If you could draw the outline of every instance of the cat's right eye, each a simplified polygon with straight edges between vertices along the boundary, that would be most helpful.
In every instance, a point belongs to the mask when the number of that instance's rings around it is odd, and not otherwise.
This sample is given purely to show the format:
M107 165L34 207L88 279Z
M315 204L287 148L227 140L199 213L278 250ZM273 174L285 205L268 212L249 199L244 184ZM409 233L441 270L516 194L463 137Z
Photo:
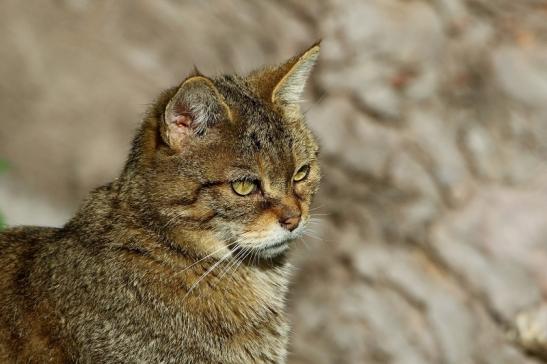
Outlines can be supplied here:
M297 182L304 180L308 175L309 171L309 165L303 165L296 173L293 178L294 181Z
M256 182L244 180L239 180L241 181L236 181L231 184L233 191L237 194L241 196L245 196L250 194L256 190L257 186Z

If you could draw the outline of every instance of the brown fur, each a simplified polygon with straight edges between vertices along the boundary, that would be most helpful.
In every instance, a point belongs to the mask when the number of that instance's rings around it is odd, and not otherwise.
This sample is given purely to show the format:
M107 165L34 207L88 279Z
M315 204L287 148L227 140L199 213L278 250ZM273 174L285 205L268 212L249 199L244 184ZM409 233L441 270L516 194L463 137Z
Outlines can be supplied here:
M0 234L0 357L1 363L129 363L284 363L289 330L283 310L289 270L286 255L288 243L298 235L309 216L309 206L320 181L316 142L292 100L304 80L290 75L299 72L306 76L320 49L316 46L278 67L254 72L249 77L225 76L209 78L198 74L191 76L180 85L164 92L148 113L134 140L126 166L118 179L93 191L70 222L60 229L25 227L8 229ZM231 182L244 179L258 182L257 191L247 196L239 196L232 190ZM288 215L294 221L297 213L303 220L293 233L280 227ZM292 180L296 171L303 163L311 166L307 178L299 183Z

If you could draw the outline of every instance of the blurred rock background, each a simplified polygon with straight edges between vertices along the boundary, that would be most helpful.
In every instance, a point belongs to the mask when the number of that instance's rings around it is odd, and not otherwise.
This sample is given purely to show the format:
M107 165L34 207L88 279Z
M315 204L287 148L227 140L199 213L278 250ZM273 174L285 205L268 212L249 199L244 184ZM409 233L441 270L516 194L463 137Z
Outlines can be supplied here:
M62 225L91 188L113 179L121 168L134 130L147 105L159 91L180 81L195 63L203 73L245 72L263 63L278 63L323 37L322 56L309 88L307 117L323 146L324 182L315 208L322 222L305 244L297 247L293 258L298 267L289 304L293 323L290 364L363 363L513 364L546 362L547 355L547 120L547 0L459 0L179 1L1 0L0 7L0 158L9 162L11 170L0 177L0 209L10 224Z

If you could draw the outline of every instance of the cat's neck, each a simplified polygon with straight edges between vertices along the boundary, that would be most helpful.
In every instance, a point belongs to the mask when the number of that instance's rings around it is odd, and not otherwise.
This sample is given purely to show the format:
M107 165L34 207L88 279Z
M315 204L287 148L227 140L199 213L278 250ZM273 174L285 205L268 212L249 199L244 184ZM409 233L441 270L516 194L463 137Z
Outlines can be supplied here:
M142 269L153 267L157 271L174 279L172 283L184 289L186 301L198 300L204 289L210 289L209 294L220 299L225 296L235 296L241 293L249 296L248 302L270 301L275 303L278 298L283 299L287 289L290 267L285 257L266 261L260 261L253 259L238 259L246 254L231 253L228 249L218 249L227 244L210 238L208 250L198 249L197 245L203 245L205 233L196 234L203 240L196 244L196 238L189 232L179 232L181 236L176 243L169 239L169 234L164 234L143 223L140 217L120 195L120 187L117 181L93 191L74 217L64 228L68 233L83 239L82 243L101 245L106 249L117 251L123 259L127 259L127 264L142 263ZM179 243L186 240L188 244Z
M283 357L288 335L288 326L285 313L285 303L291 266L284 260L268 264L258 264L252 260L238 261L231 256L222 261L217 257L187 251L183 247L167 242L155 231L139 223L139 218L117 195L115 186L108 185L94 191L73 219L65 228L69 238L76 239L83 245L100 246L112 265L111 274L128 283L128 287L117 287L122 290L128 290L140 298L138 305L146 309L140 311L146 318L150 311L160 312L170 318L177 318L184 311L184 321L202 335L204 342L221 342L225 350L233 350L234 355L241 355L241 347L253 347L258 353L265 347ZM174 334L184 332L184 327L175 320L167 320ZM135 304L130 302L118 302L122 306ZM253 362L250 357L241 362ZM164 321L157 325L166 325ZM93 253L97 249L89 249Z
M136 275L144 292L143 297L153 297L154 303L161 302L166 305L191 313L197 321L212 320L207 324L226 326L230 328L239 327L243 330L250 325L280 323L284 322L285 300L288 288L291 266L288 262L282 261L275 264L259 264L251 260L241 261L233 256L223 259L212 257L190 255L151 240L140 233L131 237L124 245L119 247L119 254L118 258L129 272Z

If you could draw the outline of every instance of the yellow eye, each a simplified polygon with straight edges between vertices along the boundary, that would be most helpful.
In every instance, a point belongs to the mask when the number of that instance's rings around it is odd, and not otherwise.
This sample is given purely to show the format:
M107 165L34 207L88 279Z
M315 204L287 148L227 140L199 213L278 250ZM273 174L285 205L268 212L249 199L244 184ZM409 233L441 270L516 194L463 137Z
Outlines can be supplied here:
M309 165L305 165L299 168L299 169L294 176L293 179L295 182L301 181L307 177L309 172Z
M257 187L255 182L242 180L238 181L232 182L232 188L237 195L244 196L248 195L251 193L255 191L256 187Z

